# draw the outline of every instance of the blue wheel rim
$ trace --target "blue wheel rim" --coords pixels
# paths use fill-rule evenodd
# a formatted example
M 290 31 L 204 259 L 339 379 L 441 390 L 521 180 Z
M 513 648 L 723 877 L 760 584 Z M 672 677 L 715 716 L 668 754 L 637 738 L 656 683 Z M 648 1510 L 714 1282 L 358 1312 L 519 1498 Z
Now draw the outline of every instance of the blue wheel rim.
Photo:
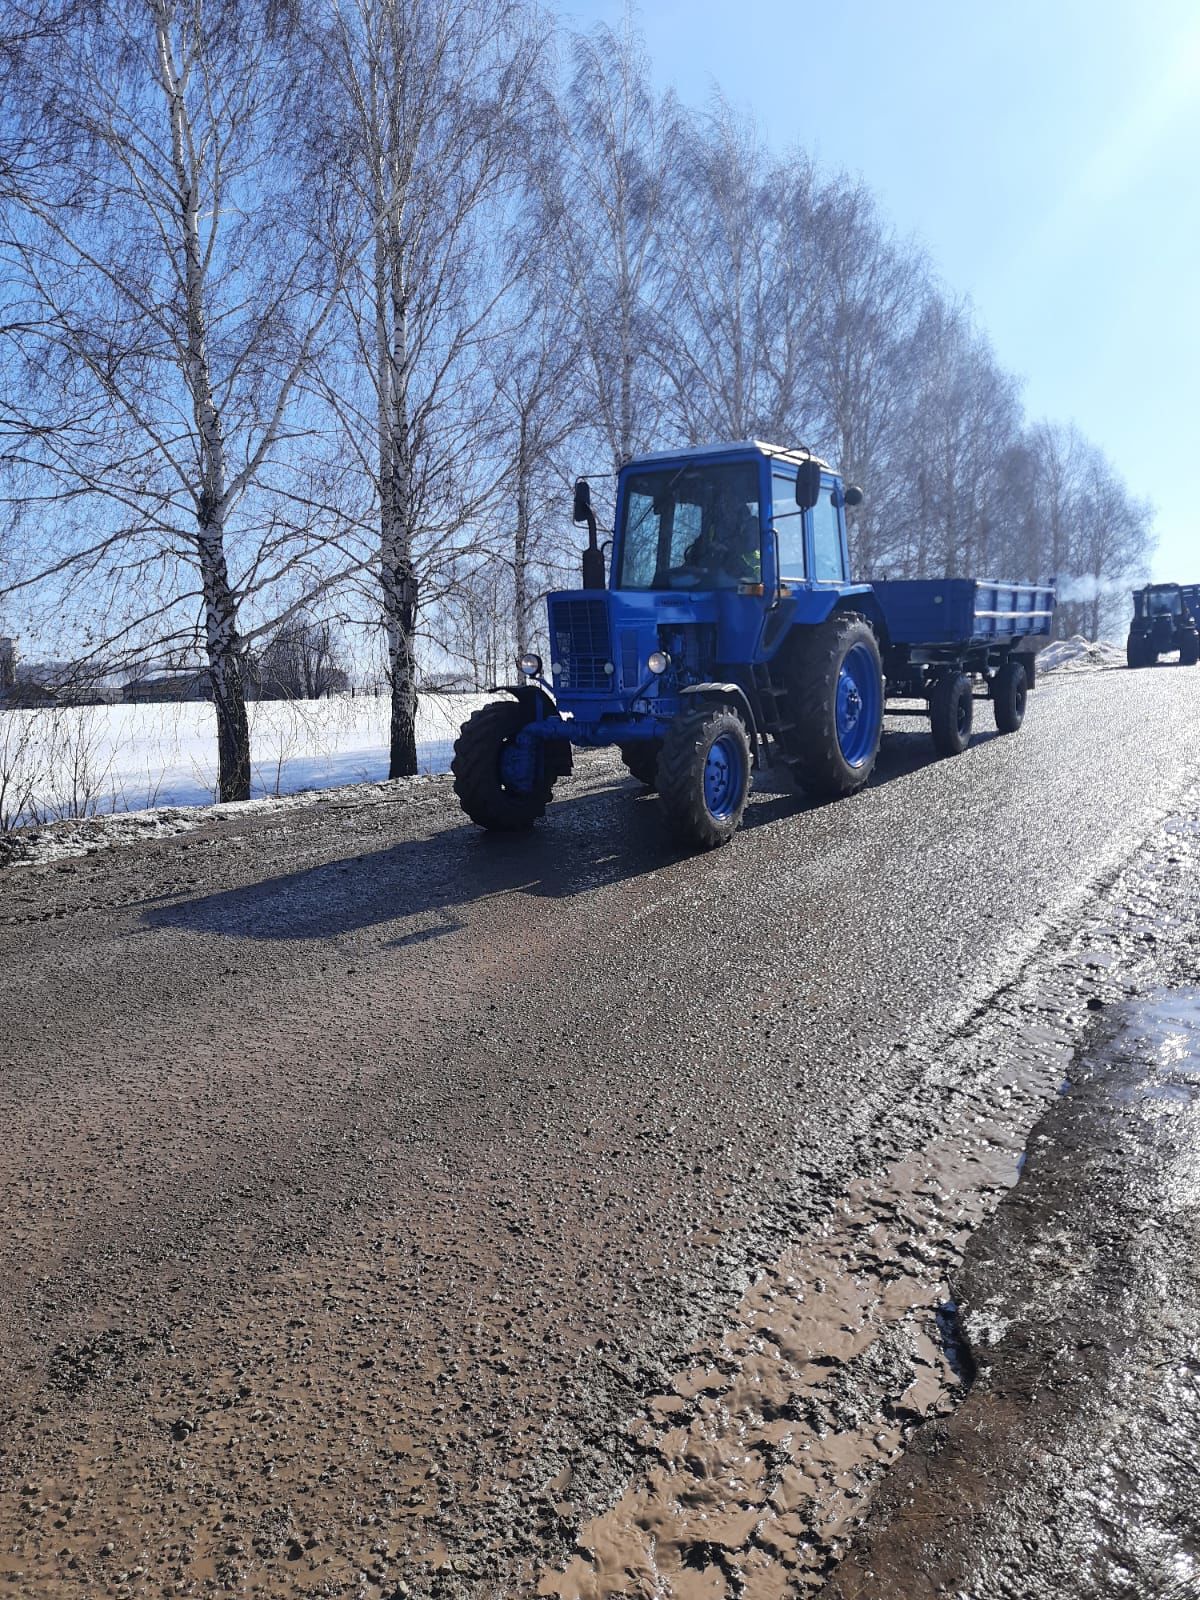
M 724 820 L 732 815 L 740 802 L 745 776 L 745 753 L 738 739 L 733 734 L 724 734 L 717 738 L 709 748 L 706 758 L 704 772 L 704 799 L 707 810 L 715 820 Z
M 836 695 L 836 732 L 843 758 L 851 768 L 864 766 L 876 748 L 882 701 L 882 692 L 878 668 L 873 654 L 865 643 L 857 643 L 848 651 L 840 667 Z

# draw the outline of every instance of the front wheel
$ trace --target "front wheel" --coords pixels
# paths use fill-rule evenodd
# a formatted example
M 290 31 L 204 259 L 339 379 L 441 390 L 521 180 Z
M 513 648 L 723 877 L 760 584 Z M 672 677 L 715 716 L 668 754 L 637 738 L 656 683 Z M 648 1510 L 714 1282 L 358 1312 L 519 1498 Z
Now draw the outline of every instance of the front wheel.
M 741 718 L 727 706 L 708 706 L 674 719 L 664 740 L 658 761 L 657 782 L 661 802 L 674 831 L 688 843 L 708 850 L 729 842 L 739 825 L 748 799 L 752 756 L 749 735 Z
M 818 627 L 798 629 L 787 666 L 788 703 L 796 728 L 796 755 L 790 765 L 800 786 L 813 797 L 835 798 L 854 792 L 868 781 L 877 757 L 882 730 L 884 693 L 881 657 L 874 630 L 861 616 L 837 613 Z
M 542 744 L 518 745 L 518 736 L 532 718 L 519 701 L 494 701 L 474 712 L 461 727 L 451 766 L 455 790 L 463 810 L 478 825 L 488 830 L 510 832 L 528 829 L 543 815 L 555 782 Z
M 971 737 L 973 722 L 973 685 L 969 676 L 948 671 L 937 679 L 930 694 L 930 724 L 934 745 L 939 755 L 946 757 L 961 754 L 967 747 Z
M 992 693 L 995 720 L 998 731 L 1003 734 L 1015 733 L 1022 726 L 1027 702 L 1027 683 L 1024 667 L 1020 661 L 1009 659 L 1000 669 L 993 682 Z
M 1200 634 L 1194 631 L 1188 631 L 1182 635 L 1179 652 L 1179 665 L 1196 665 L 1200 660 Z

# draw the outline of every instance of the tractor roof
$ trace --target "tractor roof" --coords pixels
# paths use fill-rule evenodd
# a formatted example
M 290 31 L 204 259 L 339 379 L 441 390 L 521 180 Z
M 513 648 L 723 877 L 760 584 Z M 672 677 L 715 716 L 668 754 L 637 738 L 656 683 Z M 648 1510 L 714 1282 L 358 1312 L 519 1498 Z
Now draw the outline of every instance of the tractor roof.
M 720 455 L 754 451 L 773 459 L 778 459 L 797 466 L 810 459 L 817 459 L 822 468 L 832 472 L 834 468 L 803 446 L 792 448 L 775 445 L 759 440 L 732 441 L 649 453 L 636 457 L 630 464 L 642 465 L 647 462 L 680 460 L 695 457 L 709 458 Z

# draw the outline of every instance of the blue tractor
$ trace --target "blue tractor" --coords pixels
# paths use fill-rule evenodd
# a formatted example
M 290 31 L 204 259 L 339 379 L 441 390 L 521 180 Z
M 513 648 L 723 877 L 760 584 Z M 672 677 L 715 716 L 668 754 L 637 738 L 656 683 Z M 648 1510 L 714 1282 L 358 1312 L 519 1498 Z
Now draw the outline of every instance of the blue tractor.
M 1127 663 L 1130 668 L 1141 668 L 1157 664 L 1160 655 L 1178 652 L 1179 665 L 1195 665 L 1200 662 L 1200 585 L 1185 586 L 1174 583 L 1154 583 L 1133 591 L 1134 611 L 1127 638 Z
M 657 793 L 676 834 L 693 846 L 712 848 L 730 840 L 745 810 L 753 769 L 774 752 L 811 797 L 847 796 L 868 782 L 879 748 L 886 697 L 921 703 L 908 714 L 928 715 L 938 752 L 959 754 L 970 739 L 975 698 L 991 698 L 1001 732 L 1019 729 L 1034 676 L 1034 653 L 1049 637 L 1054 591 L 1031 586 L 958 580 L 869 583 L 849 581 L 845 513 L 862 495 L 812 453 L 752 441 L 641 457 L 619 473 L 609 583 L 586 479 L 575 485 L 575 521 L 589 524 L 581 589 L 548 596 L 549 675 L 536 654 L 521 658 L 522 681 L 467 719 L 457 740 L 452 767 L 456 792 L 467 815 L 486 829 L 526 829 L 543 814 L 557 778 L 571 772 L 573 747 L 617 746 L 630 774 Z

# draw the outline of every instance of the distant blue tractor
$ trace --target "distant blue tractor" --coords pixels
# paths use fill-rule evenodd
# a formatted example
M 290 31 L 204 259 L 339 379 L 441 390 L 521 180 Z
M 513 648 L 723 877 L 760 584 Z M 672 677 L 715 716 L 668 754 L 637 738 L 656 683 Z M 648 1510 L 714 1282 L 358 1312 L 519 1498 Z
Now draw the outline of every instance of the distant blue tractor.
M 1154 583 L 1133 591 L 1134 611 L 1127 638 L 1127 663 L 1130 668 L 1139 668 L 1156 665 L 1160 655 L 1178 652 L 1179 665 L 1195 665 L 1200 662 L 1200 586 L 1171 583 Z
M 968 745 L 977 690 L 992 701 L 999 730 L 1013 732 L 1022 724 L 1037 649 L 1048 640 L 1055 593 L 1050 588 L 960 580 L 850 583 L 844 509 L 863 497 L 810 452 L 747 442 L 640 457 L 618 476 L 611 586 L 607 588 L 587 482 L 576 484 L 575 521 L 589 524 L 583 589 L 549 595 L 550 676 L 537 655 L 521 658 L 524 681 L 467 719 L 454 749 L 454 785 L 465 812 L 485 829 L 527 829 L 543 813 L 557 778 L 571 772 L 574 746 L 617 746 L 630 773 L 658 795 L 675 830 L 687 843 L 707 849 L 729 841 L 746 807 L 752 772 L 772 748 L 812 797 L 845 796 L 867 783 L 877 758 L 886 698 L 925 702 L 907 713 L 928 715 L 938 752 L 956 755 Z

